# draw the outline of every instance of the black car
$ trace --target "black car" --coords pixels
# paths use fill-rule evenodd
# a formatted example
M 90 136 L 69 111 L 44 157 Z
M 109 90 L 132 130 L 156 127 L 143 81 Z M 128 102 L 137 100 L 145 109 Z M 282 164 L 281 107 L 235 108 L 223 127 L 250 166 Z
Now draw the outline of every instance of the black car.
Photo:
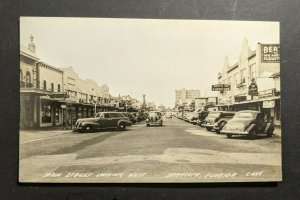
M 219 134 L 223 128 L 227 123 L 229 120 L 233 118 L 236 112 L 225 112 L 221 113 L 220 117 L 216 121 L 213 126 L 213 128 L 216 132 L 217 133 Z
M 163 125 L 163 121 L 161 112 L 157 111 L 152 111 L 150 112 L 149 113 L 148 118 L 146 120 L 146 126 L 148 127 L 152 125 L 156 125 L 161 126 Z
M 215 126 L 215 123 L 222 119 L 223 119 L 230 116 L 233 117 L 235 113 L 236 112 L 220 111 L 213 111 L 208 114 L 208 115 L 205 119 L 203 125 L 208 131 L 211 131 L 214 127 L 217 127 L 217 125 Z
M 132 124 L 129 119 L 119 112 L 99 112 L 92 118 L 86 118 L 78 119 L 75 125 L 75 130 L 77 130 L 81 132 L 91 132 L 98 129 L 102 129 L 113 128 L 121 130 L 125 130 L 126 126 L 130 126 Z
M 200 111 L 199 113 L 198 111 L 198 116 L 196 120 L 196 124 L 197 124 L 202 127 L 204 123 L 205 118 L 208 116 L 209 112 L 210 111 Z
M 271 118 L 266 114 L 259 111 L 247 110 L 243 110 L 245 111 L 240 111 L 236 113 L 234 117 L 230 120 L 228 122 L 223 128 L 221 132 L 226 134 L 228 138 L 230 138 L 234 135 L 245 135 L 250 137 L 251 138 L 255 138 L 257 135 L 262 133 L 268 135 L 266 136 L 271 137 L 273 133 L 274 129 L 274 124 L 272 118 Z
M 133 123 L 131 124 L 134 124 L 136 123 L 136 119 L 134 115 L 132 113 L 126 112 L 121 113 L 126 117 L 130 119 L 129 120 Z

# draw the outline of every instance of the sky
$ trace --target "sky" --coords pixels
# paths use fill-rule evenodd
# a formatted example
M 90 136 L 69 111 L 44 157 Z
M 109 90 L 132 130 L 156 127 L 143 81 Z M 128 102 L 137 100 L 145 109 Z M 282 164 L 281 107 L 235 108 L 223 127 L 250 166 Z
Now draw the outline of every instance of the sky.
M 96 18 L 71 18 L 37 17 L 20 17 L 20 44 L 27 46 L 29 42 L 29 35 L 33 35 L 38 57 L 45 62 L 56 67 L 67 67 L 72 66 L 82 79 L 88 78 L 93 79 L 100 85 L 107 84 L 113 96 L 128 95 L 141 100 L 144 93 L 147 101 L 154 101 L 156 105 L 162 105 L 173 108 L 175 104 L 175 90 L 183 88 L 200 90 L 202 96 L 217 96 L 216 92 L 211 92 L 211 84 L 217 84 L 217 75 L 222 69 L 225 57 L 227 55 L 230 64 L 237 62 L 241 51 L 244 38 L 247 38 L 251 50 L 255 49 L 257 43 L 279 43 L 279 22 L 226 21 L 180 20 L 138 19 Z

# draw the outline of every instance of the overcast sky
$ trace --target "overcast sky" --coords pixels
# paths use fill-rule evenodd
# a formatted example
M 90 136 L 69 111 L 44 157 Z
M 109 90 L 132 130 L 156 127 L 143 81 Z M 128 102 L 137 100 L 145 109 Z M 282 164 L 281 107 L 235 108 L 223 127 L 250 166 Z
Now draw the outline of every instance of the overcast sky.
M 225 56 L 228 56 L 230 65 L 236 63 L 242 47 L 243 38 L 247 37 L 251 49 L 253 50 L 258 42 L 265 43 L 279 43 L 279 23 L 271 22 L 208 21 L 198 20 L 159 20 L 137 19 L 108 19 L 86 18 L 49 18 L 25 17 L 20 19 L 20 43 L 27 46 L 31 33 L 34 37 L 38 56 L 48 64 L 58 67 L 66 67 L 71 66 L 78 72 L 80 77 L 84 79 L 89 78 L 93 79 L 99 84 L 108 84 L 112 96 L 129 95 L 142 100 L 142 94 L 146 94 L 146 100 L 172 107 L 175 105 L 175 90 L 183 88 L 190 89 L 200 89 L 202 95 L 218 95 L 211 91 L 211 85 L 217 83 L 217 75 L 223 66 Z

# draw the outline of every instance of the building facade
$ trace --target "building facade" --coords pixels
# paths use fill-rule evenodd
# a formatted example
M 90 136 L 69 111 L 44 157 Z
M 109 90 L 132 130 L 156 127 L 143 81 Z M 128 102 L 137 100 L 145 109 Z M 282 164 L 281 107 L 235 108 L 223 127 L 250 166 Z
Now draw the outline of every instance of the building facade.
M 218 84 L 225 84 L 230 85 L 230 90 L 226 91 L 220 92 L 218 99 L 218 105 L 219 110 L 230 110 L 234 111 L 245 110 L 257 110 L 262 111 L 268 114 L 273 118 L 276 125 L 280 125 L 280 65 L 279 61 L 280 57 L 279 44 L 264 44 L 258 43 L 253 51 L 249 48 L 247 39 L 245 38 L 243 42 L 242 49 L 237 62 L 231 65 L 230 65 L 226 56 L 222 70 L 218 75 Z
M 37 64 L 40 60 L 36 54 L 35 47 L 32 36 L 30 36 L 30 43 L 26 46 L 20 45 L 20 128 L 30 128 L 34 127 L 38 125 L 38 117 L 36 113 L 39 108 L 37 106 L 37 102 L 39 99 L 39 94 L 37 82 Z
M 218 102 L 218 97 L 198 97 L 196 98 L 195 99 L 195 109 L 196 111 L 203 110 L 213 111 L 217 110 L 217 107 L 216 106 Z
M 183 108 L 187 110 L 190 110 L 195 109 L 195 99 L 199 97 L 200 97 L 200 90 L 193 90 L 181 89 L 179 90 L 175 90 L 175 107 L 180 108 L 178 107 Z
M 42 61 L 40 59 L 36 54 L 36 47 L 33 40 L 33 36 L 30 36 L 30 43 L 26 46 L 20 45 L 20 128 L 33 128 L 65 125 L 66 123 L 70 124 L 74 124 L 77 119 L 83 117 L 91 117 L 95 112 L 111 110 L 116 110 L 118 103 L 114 101 L 113 105 L 111 101 L 112 97 L 109 93 L 109 88 L 106 84 L 99 86 L 94 80 L 90 79 L 84 80 L 79 78 L 79 76 L 72 67 L 66 68 L 58 68 Z

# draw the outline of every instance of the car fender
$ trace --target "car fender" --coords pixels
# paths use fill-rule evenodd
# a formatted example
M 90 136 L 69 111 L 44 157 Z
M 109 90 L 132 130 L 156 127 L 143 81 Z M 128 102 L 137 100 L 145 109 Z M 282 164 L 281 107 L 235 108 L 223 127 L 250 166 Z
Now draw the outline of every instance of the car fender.
M 101 124 L 94 122 L 81 122 L 82 124 L 82 126 L 91 125 L 95 127 L 101 126 L 99 125 Z
M 256 124 L 251 124 L 247 127 L 249 128 L 246 128 L 246 131 L 249 132 L 255 128 L 256 128 Z
M 273 128 L 274 129 L 272 125 L 272 123 L 267 123 L 266 127 L 264 131 L 266 133 L 271 129 Z
M 223 118 L 221 119 L 216 122 L 218 125 L 218 126 L 223 122 L 227 123 L 229 121 Z
M 125 123 L 127 127 L 128 126 L 131 126 L 132 124 L 130 121 L 126 120 L 120 120 L 118 121 L 118 125 L 119 127 L 120 123 Z

